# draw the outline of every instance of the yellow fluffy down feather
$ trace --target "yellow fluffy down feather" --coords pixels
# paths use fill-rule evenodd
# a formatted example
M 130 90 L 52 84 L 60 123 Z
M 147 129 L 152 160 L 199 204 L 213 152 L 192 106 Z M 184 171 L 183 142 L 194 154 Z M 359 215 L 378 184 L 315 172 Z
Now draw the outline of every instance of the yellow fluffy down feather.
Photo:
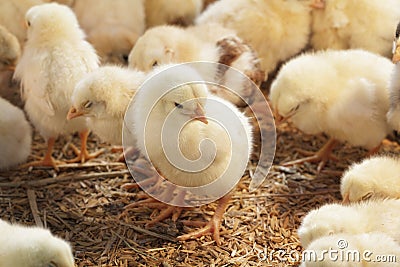
M 283 0 L 220 0 L 209 6 L 196 20 L 196 24 L 218 23 L 228 28 L 234 29 L 239 37 L 252 46 L 257 53 L 261 61 L 261 68 L 267 74 L 275 69 L 279 62 L 286 60 L 300 52 L 307 45 L 310 31 L 311 18 L 310 9 L 307 2 L 295 0 L 281 1 Z
M 383 55 L 387 57 L 391 56 L 392 41 L 396 26 L 400 19 L 400 4 L 398 0 L 387 0 L 383 1 L 379 0 L 324 0 L 326 6 L 322 9 L 313 9 L 312 14 L 313 19 L 312 26 L 311 46 L 315 49 L 343 49 L 360 48 Z

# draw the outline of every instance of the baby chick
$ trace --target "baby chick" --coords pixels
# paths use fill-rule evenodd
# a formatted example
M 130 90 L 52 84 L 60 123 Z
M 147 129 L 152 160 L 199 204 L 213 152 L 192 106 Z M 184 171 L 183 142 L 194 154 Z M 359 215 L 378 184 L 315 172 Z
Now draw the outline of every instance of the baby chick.
M 303 247 L 307 247 L 315 240 L 322 237 L 337 234 L 357 234 L 377 232 L 381 232 L 386 234 L 393 238 L 396 242 L 400 242 L 400 234 L 397 229 L 400 222 L 400 217 L 397 211 L 400 207 L 400 200 L 394 199 L 375 199 L 357 203 L 352 203 L 348 206 L 344 206 L 339 204 L 327 204 L 317 209 L 310 211 L 304 218 L 298 230 L 298 234 Z
M 36 227 L 31 227 L 15 224 L 11 224 L 0 219 L 0 242 L 2 245 L 0 249 L 0 267 L 9 267 L 13 266 L 18 267 L 74 267 L 74 260 L 71 247 L 67 242 L 51 234 L 49 230 Z
M 115 66 L 103 66 L 84 77 L 80 82 L 78 82 L 72 95 L 72 106 L 67 116 L 68 120 L 82 116 L 87 117 L 87 124 L 89 128 L 104 141 L 116 145 L 122 145 L 122 132 L 125 112 L 133 96 L 145 78 L 145 73 Z
M 231 174 L 227 177 L 232 177 L 240 166 L 246 165 L 252 150 L 252 132 L 248 119 L 236 107 L 220 98 L 210 95 L 204 83 L 187 83 L 187 81 L 203 81 L 202 76 L 188 65 L 168 65 L 154 70 L 149 76 L 150 77 L 137 92 L 133 100 L 132 107 L 133 120 L 134 124 L 133 133 L 137 140 L 137 148 L 148 158 L 163 177 L 176 185 L 187 187 L 199 187 L 209 184 L 226 173 Z M 219 245 L 219 233 L 220 222 L 229 200 L 229 195 L 220 199 L 219 206 L 213 218 L 206 227 L 195 232 L 179 237 L 183 240 L 204 235 L 211 232 Z M 233 113 L 235 118 L 230 120 L 231 125 L 235 125 L 235 131 L 227 133 L 226 129 L 219 124 L 225 122 Z M 189 166 L 178 167 L 175 161 L 180 159 L 180 155 L 194 164 Z M 238 155 L 243 155 L 247 157 L 247 161 L 233 163 L 234 167 L 232 169 L 233 151 Z M 163 132 L 169 137 L 171 142 L 164 143 L 162 137 Z M 173 141 L 178 130 L 178 149 Z M 234 181 L 224 181 L 231 189 L 234 185 Z M 211 140 L 212 144 L 208 142 L 201 144 L 206 139 Z M 221 107 L 229 108 L 229 112 Z M 166 155 L 169 150 L 172 154 Z M 186 73 L 183 78 L 182 73 Z
M 344 203 L 353 202 L 364 200 L 374 197 L 387 198 L 385 197 L 396 198 L 400 198 L 400 160 L 389 156 L 380 156 L 366 159 L 360 163 L 356 163 L 349 167 L 349 168 L 343 175 L 341 181 L 341 193 Z
M 16 37 L 7 30 L 4 26 L 0 25 L 0 71 L 9 70 L 14 70 L 17 62 L 21 54 L 21 48 L 19 43 Z
M 393 44 L 393 51 L 392 49 L 393 55 L 392 60 L 395 65 L 394 69 L 391 76 L 389 84 L 390 96 L 390 108 L 387 114 L 387 119 L 389 123 L 394 130 L 400 131 L 400 63 L 399 65 L 400 57 L 400 23 L 398 23 L 396 30 L 394 39 Z
M 42 4 L 45 2 L 41 0 L 2 0 L 0 3 L 0 24 L 7 28 L 12 34 L 16 36 L 22 47 L 26 40 L 27 32 L 25 25 L 25 21 L 24 17 L 26 12 L 32 7 L 36 5 Z
M 7 101 L 0 97 L 0 169 L 4 169 L 26 161 L 31 151 L 31 128 L 22 110 L 11 104 Z
M 358 50 L 347 50 L 345 51 L 328 51 L 304 54 L 286 63 L 281 69 L 271 86 L 270 98 L 273 107 L 278 115 L 286 119 L 291 118 L 295 126 L 305 133 L 310 134 L 326 133 L 331 139 L 323 148 L 313 156 L 285 163 L 289 165 L 310 161 L 320 161 L 318 170 L 319 172 L 330 157 L 330 153 L 336 144 L 336 140 L 348 142 L 352 145 L 365 147 L 372 153 L 378 149 L 381 142 L 391 130 L 386 121 L 386 114 L 389 109 L 389 98 L 388 81 L 394 65 L 386 58 L 366 51 Z
M 66 6 L 55 3 L 49 3 L 33 7 L 26 13 L 26 20 L 28 27 L 28 38 L 21 58 L 16 68 L 15 77 L 20 80 L 25 100 L 25 109 L 29 118 L 35 127 L 47 141 L 48 147 L 46 155 L 42 161 L 29 163 L 33 166 L 37 165 L 52 166 L 56 168 L 56 164 L 52 157 L 52 150 L 56 137 L 60 134 L 67 134 L 79 130 L 81 138 L 81 151 L 75 161 L 83 161 L 97 155 L 89 155 L 86 149 L 86 143 L 89 132 L 84 119 L 80 118 L 68 122 L 66 118 L 70 106 L 71 96 L 76 83 L 87 73 L 98 67 L 98 58 L 92 46 L 84 40 L 84 35 L 72 10 Z
M 335 234 L 318 238 L 310 244 L 303 253 L 304 256 L 300 267 L 318 267 L 322 266 L 327 267 L 332 267 L 349 266 L 356 267 L 358 266 L 367 267 L 398 266 L 397 261 L 390 261 L 384 262 L 375 257 L 383 256 L 399 258 L 400 256 L 400 245 L 392 238 L 386 234 L 378 232 L 373 233 L 355 234 L 357 235 L 347 234 Z
M 264 79 L 264 72 L 261 71 L 258 58 L 252 49 L 239 38 L 238 38 L 233 30 L 225 28 L 217 24 L 208 24 L 189 27 L 184 29 L 177 26 L 158 26 L 146 31 L 144 35 L 140 37 L 129 55 L 129 66 L 133 68 L 137 68 L 143 71 L 150 71 L 154 66 L 172 63 L 179 63 L 197 61 L 209 61 L 224 64 L 235 68 L 243 72 L 254 82 L 259 86 Z M 252 93 L 247 91 L 245 86 L 230 86 L 230 83 L 239 83 L 236 79 L 231 81 L 229 74 L 219 69 L 220 66 L 216 66 L 213 75 L 218 76 L 221 83 L 229 88 L 239 88 L 243 91 L 236 93 L 244 97 Z M 211 90 L 217 95 L 237 105 L 242 104 L 242 99 L 235 94 L 218 87 Z M 245 84 L 247 80 L 241 82 Z
M 203 0 L 147 0 L 143 3 L 145 3 L 146 18 L 146 23 L 147 27 L 152 27 L 160 25 L 169 24 L 175 24 L 183 26 L 187 26 L 193 23 L 194 19 L 199 15 L 203 8 Z
M 93 44 L 98 53 L 103 63 L 112 63 L 128 65 L 128 56 L 138 37 L 142 35 L 145 29 L 145 21 L 144 0 L 86 0 L 84 1 L 76 1 L 73 8 L 83 29 L 87 33 L 89 42 Z
M 388 57 L 392 56 L 390 51 L 393 33 L 400 18 L 400 6 L 398 0 L 387 0 L 384 5 L 380 0 L 372 0 L 364 1 L 360 7 L 360 1 L 354 0 L 324 0 L 324 8 L 316 9 L 312 10 L 312 25 L 311 44 L 314 49 L 322 50 L 329 49 L 354 49 L 358 48 L 363 49 Z
M 307 45 L 310 31 L 311 18 L 310 9 L 307 2 L 295 0 L 281 1 L 283 0 L 256 0 L 252 1 L 244 0 L 220 0 L 210 5 L 196 20 L 196 24 L 218 23 L 225 27 L 230 28 L 235 30 L 238 36 L 251 46 L 257 53 L 261 62 L 261 69 L 267 74 L 273 71 L 277 66 L 279 62 L 284 61 L 297 54 Z

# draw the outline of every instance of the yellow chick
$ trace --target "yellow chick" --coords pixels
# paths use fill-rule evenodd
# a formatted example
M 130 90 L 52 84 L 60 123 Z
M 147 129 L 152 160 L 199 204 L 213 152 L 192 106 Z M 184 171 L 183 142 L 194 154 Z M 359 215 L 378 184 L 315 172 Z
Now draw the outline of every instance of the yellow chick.
M 312 23 L 311 44 L 314 49 L 322 50 L 327 49 L 354 49 L 358 48 L 363 49 L 389 57 L 391 56 L 391 45 L 393 33 L 400 18 L 400 3 L 396 0 L 388 0 L 383 3 L 379 0 L 365 0 L 360 6 L 360 1 L 356 0 L 324 0 L 324 8 L 316 9 L 312 10 Z
M 301 267 L 343 267 L 347 266 L 358 267 L 371 267 L 394 266 L 398 266 L 398 260 L 400 256 L 400 245 L 391 237 L 386 234 L 378 232 L 371 232 L 373 233 L 355 234 L 336 234 L 322 237 L 312 242 L 302 254 L 303 256 Z
M 399 65 L 400 57 L 400 23 L 398 23 L 396 30 L 394 39 L 392 52 L 393 52 L 392 60 L 395 65 L 389 82 L 390 98 L 390 108 L 387 114 L 387 119 L 389 123 L 394 130 L 400 131 L 400 63 Z
M 31 227 L 15 224 L 11 224 L 0 219 L 0 242 L 2 245 L 0 249 L 0 267 L 74 267 L 74 260 L 71 247 L 66 241 L 51 234 L 49 230 L 37 227 Z
M 9 70 L 14 70 L 18 60 L 21 54 L 21 48 L 19 43 L 16 37 L 12 34 L 4 27 L 0 24 L 0 71 Z
M 203 0 L 146 0 L 145 2 L 146 24 L 148 28 L 160 25 L 169 24 L 175 24 L 183 26 L 187 26 L 193 23 L 194 19 L 199 15 L 203 8 Z
M 31 151 L 31 127 L 26 119 L 22 110 L 11 104 L 7 101 L 0 97 L 0 169 L 6 169 L 26 161 Z
M 400 234 L 398 230 L 398 226 L 400 222 L 400 217 L 397 211 L 400 207 L 400 200 L 394 199 L 375 199 L 357 203 L 352 203 L 347 206 L 336 204 L 327 204 L 317 209 L 310 211 L 304 218 L 298 230 L 298 234 L 303 247 L 308 247 L 313 241 L 325 236 L 344 233 L 345 234 L 357 234 L 377 232 L 381 232 L 386 234 L 393 238 L 396 242 L 400 242 Z
M 244 163 L 246 166 L 252 150 L 252 131 L 248 118 L 230 103 L 220 98 L 210 95 L 205 85 L 201 83 L 187 83 L 187 81 L 203 81 L 202 76 L 189 66 L 185 65 L 168 65 L 156 69 L 150 74 L 148 79 L 138 91 L 133 100 L 131 113 L 134 125 L 133 132 L 136 138 L 138 149 L 152 162 L 154 166 L 165 179 L 177 185 L 187 187 L 198 187 L 206 185 L 229 172 L 229 177 L 233 176 Z M 224 197 L 220 199 L 218 208 L 209 224 L 201 230 L 179 237 L 183 240 L 203 235 L 212 232 L 216 241 L 220 245 L 219 234 L 220 222 L 230 197 Z M 181 156 L 191 162 L 190 166 L 174 165 L 180 160 Z M 234 126 L 234 131 L 227 133 L 223 123 L 228 121 Z M 244 155 L 243 161 L 231 163 L 235 155 Z M 226 186 L 231 189 L 234 185 L 234 181 L 224 180 Z M 168 137 L 170 142 L 163 142 L 163 133 Z M 178 138 L 178 147 L 176 147 L 174 135 Z M 182 77 L 181 73 L 185 73 L 185 77 Z M 205 140 L 211 141 L 203 144 Z
M 171 63 L 180 63 L 196 61 L 209 61 L 224 64 L 236 68 L 245 74 L 259 86 L 264 79 L 264 72 L 260 70 L 259 60 L 253 50 L 239 38 L 236 35 L 233 30 L 228 29 L 216 24 L 206 24 L 184 28 L 168 25 L 164 26 L 157 26 L 146 31 L 144 35 L 140 37 L 130 53 L 129 58 L 129 66 L 132 68 L 137 68 L 143 71 L 149 71 L 156 66 Z M 245 83 L 248 81 L 244 81 L 231 80 L 229 74 L 219 70 L 217 64 L 212 74 L 216 76 L 220 75 L 221 83 L 229 88 L 239 88 L 244 91 L 235 92 L 243 97 L 250 93 L 245 92 L 246 87 L 234 86 L 230 86 L 231 83 L 236 84 L 240 82 Z M 236 95 L 219 87 L 213 89 L 212 92 L 221 97 L 237 105 L 241 105 L 243 100 Z
M 380 156 L 366 159 L 360 163 L 356 163 L 349 167 L 347 171 L 343 175 L 341 179 L 341 193 L 344 203 L 355 202 L 368 199 L 373 197 L 386 198 L 388 197 L 393 198 L 400 198 L 400 160 L 389 156 Z
M 104 141 L 116 145 L 122 145 L 122 132 L 125 112 L 132 98 L 141 84 L 144 80 L 146 76 L 143 72 L 128 69 L 115 66 L 103 66 L 89 74 L 77 84 L 72 95 L 72 106 L 67 116 L 68 120 L 82 116 L 87 117 L 87 124 L 89 128 Z
M 278 63 L 284 61 L 297 54 L 307 45 L 310 33 L 311 17 L 309 3 L 296 0 L 290 0 L 286 1 L 278 0 L 256 0 L 252 1 L 244 0 L 220 0 L 210 5 L 196 20 L 196 24 L 218 23 L 225 27 L 230 28 L 235 30 L 238 36 L 251 46 L 257 53 L 260 59 L 261 69 L 267 74 L 271 72 L 277 67 Z
M 49 3 L 33 7 L 26 13 L 26 22 L 28 26 L 28 39 L 24 48 L 22 56 L 15 70 L 15 77 L 21 81 L 25 103 L 25 109 L 29 118 L 35 127 L 47 141 L 48 147 L 45 157 L 42 161 L 30 163 L 31 166 L 40 165 L 57 167 L 52 157 L 52 149 L 57 136 L 61 134 L 66 134 L 79 131 L 81 138 L 81 151 L 75 161 L 84 161 L 96 155 L 89 155 L 86 149 L 86 143 L 89 132 L 84 119 L 80 118 L 73 121 L 67 121 L 66 117 L 70 107 L 71 96 L 76 83 L 85 75 L 98 67 L 98 58 L 92 46 L 84 40 L 84 35 L 73 12 L 69 7 L 55 3 Z
M 272 84 L 270 96 L 271 103 L 277 114 L 286 119 L 290 118 L 296 127 L 308 134 L 326 133 L 331 138 L 325 146 L 313 156 L 286 163 L 287 166 L 307 161 L 314 162 L 320 162 L 318 169 L 320 171 L 329 158 L 331 152 L 338 140 L 343 142 L 347 140 L 351 145 L 365 147 L 372 153 L 378 150 L 381 142 L 391 130 L 386 120 L 386 114 L 389 109 L 389 98 L 388 81 L 394 66 L 389 60 L 381 56 L 362 50 L 335 51 L 331 50 L 305 54 L 289 61 L 282 67 Z
M 42 4 L 45 2 L 41 0 L 2 0 L 0 3 L 0 24 L 7 28 L 12 34 L 16 36 L 21 46 L 26 42 L 27 31 L 25 25 L 25 13 L 32 7 L 36 5 Z
M 101 59 L 102 63 L 112 63 L 128 65 L 128 56 L 138 37 L 142 35 L 145 29 L 145 21 L 144 0 L 86 0 L 84 1 L 76 1 L 73 8 L 81 25 L 88 37 L 88 41 L 93 44 Z

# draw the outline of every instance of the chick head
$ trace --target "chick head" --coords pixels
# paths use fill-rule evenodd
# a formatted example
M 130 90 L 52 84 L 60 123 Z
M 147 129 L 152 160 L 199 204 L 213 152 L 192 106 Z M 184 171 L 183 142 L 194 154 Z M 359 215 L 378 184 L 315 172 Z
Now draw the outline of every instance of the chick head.
M 307 247 L 312 241 L 324 236 L 328 236 L 334 234 L 343 232 L 344 227 L 349 224 L 347 219 L 354 220 L 354 212 L 344 206 L 337 204 L 329 204 L 321 207 L 321 208 L 310 211 L 304 218 L 298 230 L 298 234 L 300 238 L 301 243 L 303 247 Z
M 204 107 L 206 103 L 207 93 L 208 92 L 206 86 L 202 84 L 186 84 L 173 89 L 164 95 L 156 104 L 154 108 L 154 112 L 160 111 L 161 113 L 166 115 L 171 114 L 173 120 L 178 122 L 187 121 L 194 119 L 202 122 L 206 124 L 208 123 L 205 112 Z
M 184 36 L 186 36 L 183 29 L 173 26 L 157 26 L 146 31 L 137 41 L 129 55 L 129 66 L 144 71 L 151 71 L 154 67 L 170 63 L 175 63 L 189 61 L 180 59 L 178 53 L 185 53 L 185 50 L 190 49 L 188 46 L 180 46 L 180 43 L 185 43 L 187 41 L 181 42 L 180 39 Z
M 374 196 L 375 192 L 376 184 L 376 179 L 370 179 L 376 177 L 371 177 L 371 173 L 369 169 L 365 168 L 364 164 L 356 164 L 349 168 L 343 175 L 341 181 L 341 194 L 343 198 L 343 203 L 347 204 L 350 202 L 355 202 L 368 199 Z
M 12 34 L 4 27 L 0 25 L 0 71 L 5 70 L 14 70 L 17 62 L 21 55 L 21 48 L 18 39 Z
M 87 76 L 77 83 L 71 98 L 72 106 L 67 116 L 67 119 L 71 119 L 82 116 L 100 118 L 108 116 L 118 116 L 122 117 L 129 102 L 134 93 L 134 88 L 128 88 L 131 86 L 135 86 L 136 82 L 130 70 L 115 66 L 103 66 L 88 74 Z
M 49 42 L 61 39 L 65 41 L 65 38 L 82 40 L 85 36 L 84 32 L 80 28 L 79 24 L 74 12 L 67 6 L 56 3 L 47 3 L 45 4 L 37 5 L 30 8 L 25 15 L 27 30 L 28 40 L 34 41 Z
M 74 259 L 70 245 L 66 241 L 54 236 L 46 229 L 34 228 L 26 228 L 26 233 L 23 241 L 15 239 L 16 243 L 9 246 L 14 248 L 9 256 L 3 259 L 7 261 L 4 266 L 14 266 L 37 267 L 74 267 Z
M 395 36 L 393 44 L 393 55 L 392 60 L 395 64 L 399 62 L 400 60 L 400 22 L 399 22 L 396 29 Z

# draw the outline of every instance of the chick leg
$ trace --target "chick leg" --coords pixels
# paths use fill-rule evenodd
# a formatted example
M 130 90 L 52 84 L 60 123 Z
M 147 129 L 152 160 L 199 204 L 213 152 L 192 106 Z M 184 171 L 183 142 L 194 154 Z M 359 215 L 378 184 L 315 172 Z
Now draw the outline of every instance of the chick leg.
M 317 172 L 320 173 L 322 169 L 325 165 L 329 159 L 334 159 L 336 158 L 332 155 L 331 155 L 333 148 L 337 145 L 338 141 L 333 138 L 330 138 L 326 144 L 317 152 L 314 155 L 300 159 L 288 162 L 282 164 L 282 166 L 289 166 L 306 162 L 320 162 L 317 169 Z
M 87 148 L 87 141 L 89 134 L 89 130 L 86 130 L 79 133 L 79 134 L 81 141 L 81 150 L 78 150 L 72 143 L 71 146 L 77 156 L 77 157 L 73 159 L 66 161 L 69 163 L 79 162 L 83 163 L 90 159 L 98 157 L 98 156 L 104 152 L 104 150 L 103 149 L 91 154 L 88 153 Z
M 210 233 L 211 234 L 213 235 L 213 238 L 217 245 L 221 245 L 220 235 L 220 231 L 221 223 L 223 216 L 231 198 L 232 198 L 232 193 L 229 193 L 220 199 L 216 210 L 213 216 L 209 222 L 206 226 L 200 229 L 195 231 L 178 237 L 178 240 L 184 241 L 190 239 L 197 238 Z
M 58 165 L 64 163 L 60 161 L 56 161 L 52 156 L 52 153 L 55 142 L 55 138 L 51 137 L 47 140 L 47 150 L 45 155 L 43 159 L 38 161 L 35 161 L 24 164 L 20 166 L 20 168 L 24 168 L 34 166 L 47 166 L 52 167 L 56 170 L 58 171 L 60 169 L 56 166 Z

